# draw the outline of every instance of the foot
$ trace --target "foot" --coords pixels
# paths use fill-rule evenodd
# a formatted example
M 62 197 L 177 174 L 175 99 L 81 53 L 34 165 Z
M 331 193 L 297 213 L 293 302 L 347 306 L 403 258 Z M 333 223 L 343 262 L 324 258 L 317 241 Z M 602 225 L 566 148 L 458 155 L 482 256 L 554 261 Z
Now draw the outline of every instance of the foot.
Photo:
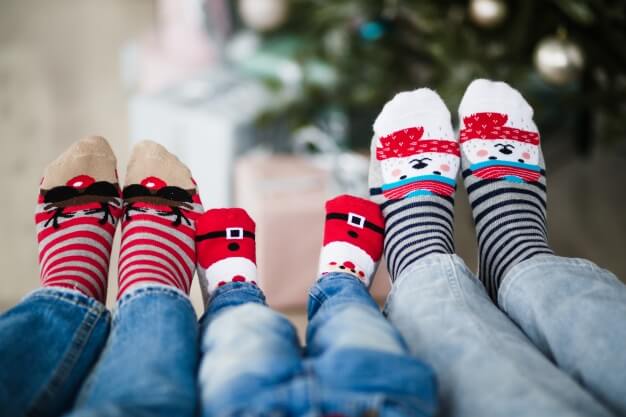
M 533 110 L 517 90 L 504 83 L 479 79 L 471 83 L 465 93 L 459 108 L 459 117 L 461 122 L 460 139 L 464 182 L 468 192 L 477 232 L 480 260 L 479 276 L 493 299 L 497 302 L 497 292 L 502 278 L 516 264 L 539 254 L 553 253 L 547 243 L 546 218 L 546 182 L 544 164 L 540 146 L 540 136 L 533 120 Z
M 123 191 L 124 203 L 124 213 L 122 223 L 122 236 L 118 272 L 119 285 L 118 298 L 138 286 L 162 285 L 175 287 L 188 295 L 196 265 L 195 240 L 196 231 L 195 220 L 203 210 L 196 185 L 188 168 L 162 146 L 154 142 L 145 141 L 139 143 L 133 148 L 127 168 L 127 175 Z
M 77 290 L 102 302 L 105 302 L 111 246 L 117 220 L 121 212 L 121 198 L 116 169 L 116 159 L 107 141 L 101 137 L 94 136 L 85 138 L 75 143 L 46 168 L 41 182 L 35 219 L 39 246 L 40 275 L 42 286 L 68 288 Z
M 369 287 L 379 261 L 382 255 L 384 223 L 379 206 L 373 202 L 349 195 L 342 195 L 326 202 L 326 215 L 323 245 L 320 258 L 319 275 L 322 276 L 332 272 L 341 272 L 353 275 Z
M 440 97 L 430 89 L 423 88 L 413 91 L 400 93 L 387 103 L 374 123 L 375 136 L 372 143 L 369 181 L 371 198 L 380 205 L 385 221 L 385 255 L 392 282 L 412 264 L 428 255 L 454 252 L 453 233 L 453 211 L 456 177 L 459 166 L 459 147 L 452 130 L 449 112 Z
M 248 282 L 256 286 L 256 259 L 255 236 L 255 224 L 246 211 L 240 208 L 210 209 L 198 219 L 198 233 L 196 237 L 198 258 L 198 269 L 202 285 L 206 290 L 205 305 L 215 289 L 231 282 Z

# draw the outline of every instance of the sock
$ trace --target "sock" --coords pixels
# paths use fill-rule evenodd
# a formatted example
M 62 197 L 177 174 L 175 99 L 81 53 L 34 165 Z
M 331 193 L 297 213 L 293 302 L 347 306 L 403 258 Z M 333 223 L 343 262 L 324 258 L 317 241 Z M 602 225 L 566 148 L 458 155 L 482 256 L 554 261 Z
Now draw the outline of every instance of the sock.
M 117 220 L 121 212 L 121 199 L 116 170 L 116 159 L 107 141 L 101 137 L 88 137 L 75 143 L 46 168 L 41 182 L 35 218 L 39 251 L 40 277 L 42 286 L 68 288 L 77 290 L 102 302 L 106 299 L 107 281 L 111 247 Z
M 422 88 L 414 91 L 399 93 L 385 105 L 374 124 L 375 135 L 372 142 L 369 181 L 371 199 L 380 205 L 385 221 L 384 253 L 392 281 L 415 262 L 431 254 L 446 254 L 454 252 L 453 226 L 453 213 L 456 178 L 459 166 L 459 147 L 452 130 L 449 112 L 440 97 L 433 90 Z
M 350 195 L 343 195 L 325 202 L 326 214 L 324 232 L 323 245 L 320 256 L 319 271 L 320 276 L 333 272 L 343 272 L 353 275 L 369 287 L 382 254 L 384 222 L 378 205 L 370 201 Z
M 497 301 L 497 292 L 503 276 L 516 264 L 539 254 L 552 253 L 547 243 L 546 218 L 546 182 L 543 157 L 541 152 L 539 133 L 533 121 L 533 110 L 518 92 L 503 82 L 493 82 L 486 80 L 476 80 L 467 88 L 459 108 L 459 115 L 461 123 L 460 139 L 464 182 L 468 193 L 476 228 L 479 251 L 479 276 L 493 300 Z
M 202 293 L 209 297 L 219 287 L 231 282 L 248 282 L 256 285 L 256 261 L 255 224 L 246 211 L 240 208 L 209 209 L 198 220 L 198 233 L 196 237 L 198 258 L 198 268 L 201 284 L 207 289 Z
M 195 243 L 196 228 L 195 221 L 202 211 L 202 207 L 196 185 L 188 168 L 161 145 L 150 141 L 143 141 L 134 146 L 128 165 L 125 186 L 123 190 L 124 204 L 124 213 L 122 219 L 122 233 L 118 272 L 119 287 L 118 299 L 131 290 L 139 286 L 156 285 L 174 286 L 188 295 L 196 264 Z

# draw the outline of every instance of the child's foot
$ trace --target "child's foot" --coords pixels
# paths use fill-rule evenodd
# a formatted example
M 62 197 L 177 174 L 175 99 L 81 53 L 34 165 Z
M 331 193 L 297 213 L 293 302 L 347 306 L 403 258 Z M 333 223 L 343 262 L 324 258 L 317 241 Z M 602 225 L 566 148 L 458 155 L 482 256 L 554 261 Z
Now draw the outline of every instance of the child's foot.
M 111 247 L 117 220 L 121 212 L 121 199 L 116 170 L 116 159 L 107 141 L 101 137 L 94 136 L 83 139 L 75 143 L 46 168 L 41 182 L 35 219 L 39 246 L 39 257 L 41 282 L 43 287 L 63 287 L 77 290 L 102 302 L 105 300 Z
M 449 112 L 439 96 L 430 89 L 423 88 L 414 91 L 399 93 L 386 104 L 374 124 L 375 137 L 372 143 L 369 183 L 371 199 L 380 204 L 385 221 L 385 256 L 392 280 L 396 279 L 408 266 L 428 255 L 440 253 L 446 254 L 454 252 L 453 227 L 453 212 L 456 177 L 459 166 L 459 146 L 453 134 Z
M 382 255 L 384 223 L 379 206 L 373 202 L 349 195 L 342 195 L 326 202 L 326 215 L 323 245 L 321 252 L 319 270 L 320 276 L 332 272 L 342 272 L 352 274 L 369 287 L 379 261 Z
M 195 219 L 203 211 L 196 185 L 188 168 L 162 146 L 154 142 L 145 141 L 139 143 L 133 148 L 127 168 L 127 175 L 123 191 L 124 203 L 124 212 L 122 220 L 122 236 L 118 270 L 119 284 L 118 299 L 128 291 L 139 286 L 156 285 L 174 286 L 188 295 L 196 264 L 195 243 L 196 228 Z
M 504 83 L 480 79 L 472 82 L 467 89 L 459 108 L 459 116 L 461 123 L 460 139 L 464 182 L 467 189 L 476 227 L 480 258 L 480 277 L 493 299 L 497 302 L 497 293 L 502 277 L 517 263 L 539 254 L 553 253 L 547 243 L 546 218 L 546 180 L 538 130 L 533 121 L 533 110 L 517 90 Z
M 202 286 L 207 290 L 203 292 L 207 297 L 205 304 L 215 289 L 230 282 L 248 282 L 256 285 L 256 259 L 255 236 L 255 224 L 246 211 L 240 208 L 210 209 L 197 219 L 198 231 L 196 238 L 198 258 L 198 269 Z

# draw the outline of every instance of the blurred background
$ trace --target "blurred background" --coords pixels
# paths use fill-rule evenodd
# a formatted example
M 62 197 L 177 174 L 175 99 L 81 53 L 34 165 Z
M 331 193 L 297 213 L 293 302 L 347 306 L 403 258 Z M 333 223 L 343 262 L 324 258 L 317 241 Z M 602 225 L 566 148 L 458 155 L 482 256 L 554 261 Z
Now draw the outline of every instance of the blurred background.
M 476 76 L 504 80 L 519 88 L 532 105 L 541 132 L 549 179 L 549 227 L 551 244 L 559 255 L 588 258 L 626 279 L 626 2 L 599 0 L 332 0 L 54 0 L 2 0 L 0 7 L 0 118 L 2 203 L 0 253 L 0 312 L 38 286 L 37 248 L 34 236 L 33 213 L 42 168 L 75 140 L 90 133 L 107 137 L 117 154 L 121 178 L 132 143 L 148 138 L 161 142 L 190 166 L 199 184 L 205 207 L 240 205 L 249 210 L 257 222 L 259 277 L 271 304 L 301 318 L 307 289 L 314 279 L 322 234 L 324 199 L 341 192 L 367 195 L 368 144 L 373 120 L 384 103 L 400 90 L 429 86 L 439 91 L 453 114 L 468 83 Z M 473 269 L 476 265 L 474 229 L 463 189 L 458 191 L 456 219 L 456 250 Z M 377 279 L 376 296 L 383 300 L 388 285 L 384 270 Z M 116 295 L 114 278 L 110 280 L 109 305 Z M 197 310 L 202 310 L 197 288 L 192 292 Z

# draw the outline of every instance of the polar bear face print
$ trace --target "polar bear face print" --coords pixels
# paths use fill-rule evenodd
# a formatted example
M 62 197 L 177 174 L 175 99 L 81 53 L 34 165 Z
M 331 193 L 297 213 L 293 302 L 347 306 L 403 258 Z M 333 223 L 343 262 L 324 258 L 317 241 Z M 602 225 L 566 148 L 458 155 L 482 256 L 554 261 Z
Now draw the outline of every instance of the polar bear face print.
M 381 161 L 381 167 L 384 184 L 388 184 L 416 177 L 428 175 L 433 175 L 442 176 L 454 180 L 459 166 L 459 159 L 456 155 L 436 152 L 424 152 L 418 154 L 406 157 L 399 157 L 389 158 Z
M 472 139 L 461 144 L 462 151 L 471 164 L 489 161 L 498 161 L 496 160 L 522 163 L 532 165 L 538 165 L 539 161 L 539 147 L 536 145 L 515 140 L 501 139 Z

